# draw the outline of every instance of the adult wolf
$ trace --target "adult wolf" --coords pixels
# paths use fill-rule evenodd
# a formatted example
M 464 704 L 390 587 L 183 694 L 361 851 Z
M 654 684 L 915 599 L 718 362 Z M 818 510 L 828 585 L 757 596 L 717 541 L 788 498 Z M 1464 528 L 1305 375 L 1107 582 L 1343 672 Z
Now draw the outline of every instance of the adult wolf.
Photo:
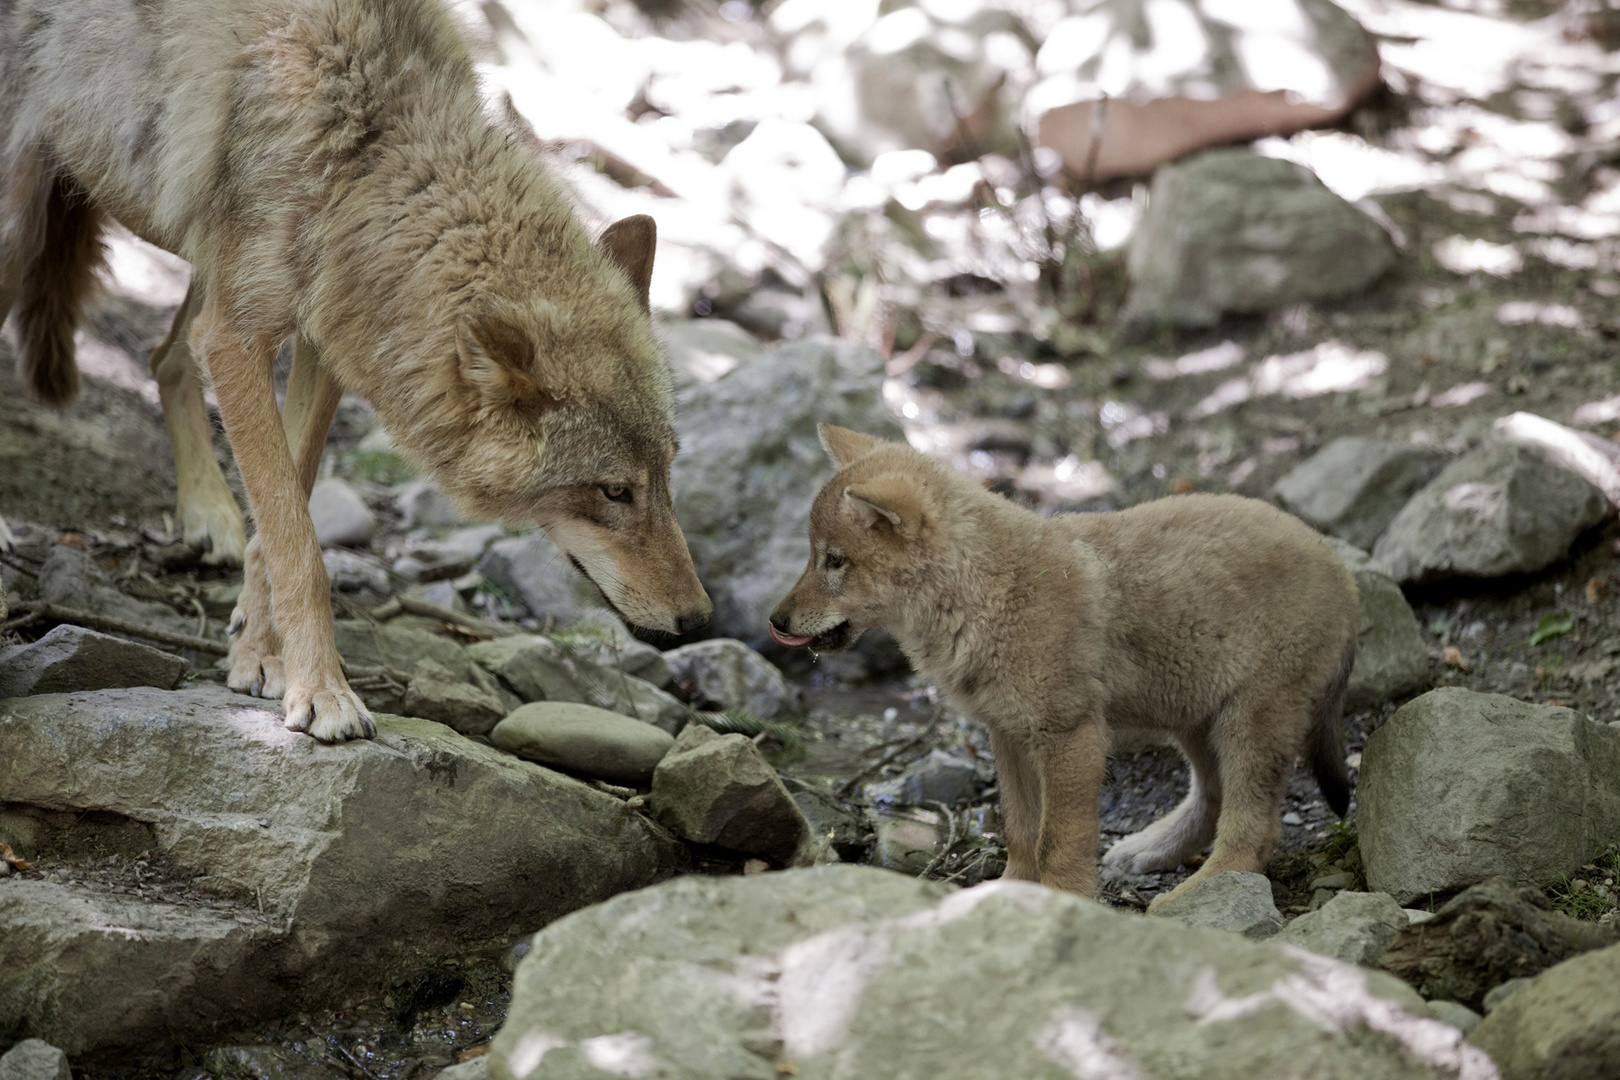
M 667 483 L 674 444 L 670 375 L 655 346 L 646 303 L 655 235 L 645 216 L 615 223 L 595 246 L 518 134 L 485 118 L 466 46 L 436 0 L 0 0 L 0 311 L 16 310 L 24 377 L 45 398 L 69 396 L 76 381 L 71 331 L 99 257 L 98 231 L 107 217 L 192 262 L 193 290 L 169 343 L 184 346 L 209 370 L 258 530 L 246 553 L 243 596 L 234 616 L 229 685 L 285 699 L 288 726 L 330 741 L 372 734 L 372 720 L 345 681 L 333 639 L 328 583 L 306 505 L 331 417 L 343 388 L 365 396 L 402 447 L 472 514 L 514 522 L 536 520 L 630 622 L 673 633 L 702 625 L 711 610 L 672 513 Z M 277 344 L 292 332 L 299 341 L 284 415 L 278 413 L 270 369 Z

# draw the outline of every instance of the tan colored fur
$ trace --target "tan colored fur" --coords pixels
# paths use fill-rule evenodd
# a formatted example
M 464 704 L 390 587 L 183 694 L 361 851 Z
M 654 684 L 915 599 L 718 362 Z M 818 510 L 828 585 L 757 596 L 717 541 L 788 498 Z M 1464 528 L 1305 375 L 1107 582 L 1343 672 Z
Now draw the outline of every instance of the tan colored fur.
M 655 344 L 645 304 L 654 237 L 650 218 L 627 219 L 594 245 L 520 133 L 486 119 L 464 42 L 435 0 L 0 0 L 0 312 L 27 301 L 31 266 L 74 284 L 91 272 L 96 247 L 45 248 L 51 192 L 64 184 L 84 192 L 83 213 L 108 216 L 193 264 L 193 292 L 154 359 L 180 467 L 182 494 L 203 520 L 186 528 L 229 540 L 227 495 L 205 461 L 200 391 L 184 352 L 207 367 L 256 521 L 230 662 L 232 687 L 284 694 L 289 726 L 332 740 L 369 734 L 370 718 L 345 682 L 333 643 L 327 580 L 306 503 L 339 389 L 364 395 L 403 449 L 474 517 L 541 524 L 630 621 L 671 633 L 702 624 L 710 609 L 669 506 L 668 469 L 675 447 L 670 376 Z M 41 356 L 30 382 L 46 395 L 72 372 L 71 350 L 41 345 L 70 340 L 77 285 L 63 293 L 43 330 L 21 325 L 24 357 Z M 278 414 L 270 369 L 277 344 L 295 332 L 300 346 L 294 380 L 305 395 Z
M 1213 854 L 1176 892 L 1224 870 L 1262 871 L 1280 836 L 1279 805 L 1298 753 L 1308 752 L 1327 791 L 1344 780 L 1337 714 L 1360 616 L 1355 583 L 1327 546 L 1301 522 L 1262 502 L 1235 496 L 1193 495 L 1165 499 L 1118 512 L 1038 516 L 906 447 L 823 425 L 823 441 L 840 472 L 816 498 L 811 514 L 811 564 L 772 615 L 773 636 L 791 645 L 818 636 L 811 648 L 843 648 L 874 626 L 891 630 L 919 672 L 938 683 L 957 707 L 989 728 L 997 760 L 1009 861 L 1005 874 L 1088 895 L 1097 887 L 1098 798 L 1111 731 L 1145 728 L 1171 734 L 1193 766 L 1187 799 L 1163 819 L 1113 845 L 1104 862 L 1139 872 L 1173 868 L 1214 843 Z

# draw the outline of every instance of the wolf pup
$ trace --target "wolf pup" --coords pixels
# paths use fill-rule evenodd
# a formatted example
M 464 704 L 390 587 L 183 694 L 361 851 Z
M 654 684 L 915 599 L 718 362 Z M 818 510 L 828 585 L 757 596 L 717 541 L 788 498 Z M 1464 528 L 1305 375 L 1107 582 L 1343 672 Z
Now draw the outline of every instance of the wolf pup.
M 98 234 L 108 217 L 193 264 L 193 290 L 167 343 L 207 366 L 258 530 L 245 552 L 245 586 L 234 618 L 228 685 L 285 700 L 287 726 L 328 742 L 373 734 L 371 717 L 346 682 L 335 647 L 327 577 L 306 504 L 341 391 L 365 396 L 398 442 L 474 517 L 538 523 L 629 622 L 672 633 L 703 625 L 711 610 L 672 512 L 667 479 L 675 445 L 670 375 L 654 341 L 647 305 L 655 232 L 645 216 L 617 222 L 594 244 L 520 135 L 485 118 L 469 51 L 438 0 L 16 0 L 0 5 L 0 312 L 15 311 L 23 379 L 46 401 L 70 398 L 77 381 L 71 334 L 101 254 Z M 298 341 L 285 409 L 278 412 L 271 367 L 277 345 L 291 333 Z
M 1191 790 L 1178 807 L 1140 832 L 1115 842 L 1103 862 L 1136 873 L 1174 868 L 1215 844 L 1205 865 L 1158 903 L 1226 870 L 1261 871 L 1280 838 L 1280 804 L 1297 755 L 1303 748 L 1326 800 L 1342 816 L 1349 804 L 1339 719 L 1360 617 L 1356 584 L 1329 548 L 1306 525 L 1261 501 L 1230 495 L 1186 495 L 1114 512 L 1039 517 L 909 448 L 822 424 L 821 441 L 839 472 L 812 504 L 810 564 L 770 617 L 770 635 L 783 646 L 829 651 L 847 647 L 870 627 L 890 628 L 918 671 L 939 684 L 956 706 L 988 727 L 997 763 L 1009 876 L 1092 896 L 1097 888 L 1098 801 L 1111 730 L 1150 729 L 1171 734 L 1192 766 Z

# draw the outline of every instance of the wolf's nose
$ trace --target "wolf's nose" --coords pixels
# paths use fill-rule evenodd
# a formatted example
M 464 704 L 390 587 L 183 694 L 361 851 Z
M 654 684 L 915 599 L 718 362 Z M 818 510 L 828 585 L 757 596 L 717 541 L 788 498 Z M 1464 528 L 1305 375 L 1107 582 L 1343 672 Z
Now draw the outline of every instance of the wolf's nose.
M 677 616 L 677 627 L 678 633 L 683 635 L 700 629 L 708 625 L 710 618 L 710 610 L 701 610 Z

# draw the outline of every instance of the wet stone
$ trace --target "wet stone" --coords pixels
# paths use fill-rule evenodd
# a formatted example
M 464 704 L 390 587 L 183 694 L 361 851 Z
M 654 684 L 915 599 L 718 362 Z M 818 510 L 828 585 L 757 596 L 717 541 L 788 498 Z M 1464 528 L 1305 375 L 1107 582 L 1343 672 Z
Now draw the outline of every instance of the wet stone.
M 679 684 L 698 708 L 722 711 L 742 710 L 764 719 L 775 719 L 801 715 L 804 710 L 802 693 L 769 661 L 742 642 L 728 638 L 716 638 L 676 648 L 663 655 L 675 682 Z
M 933 749 L 926 757 L 910 766 L 893 779 L 867 785 L 866 792 L 873 805 L 900 805 L 920 807 L 931 807 L 938 802 L 952 808 L 974 797 L 978 789 L 979 777 L 973 764 L 943 750 Z
M 1276 939 L 1348 963 L 1364 966 L 1374 965 L 1397 933 L 1406 927 L 1408 921 L 1404 912 L 1392 897 L 1379 893 L 1340 892 L 1320 908 L 1299 917 L 1282 930 Z
M 405 694 L 402 709 L 404 714 L 442 723 L 465 735 L 474 736 L 486 735 L 509 712 L 498 693 L 469 681 L 459 679 L 445 666 L 431 659 L 424 659 L 417 664 Z

